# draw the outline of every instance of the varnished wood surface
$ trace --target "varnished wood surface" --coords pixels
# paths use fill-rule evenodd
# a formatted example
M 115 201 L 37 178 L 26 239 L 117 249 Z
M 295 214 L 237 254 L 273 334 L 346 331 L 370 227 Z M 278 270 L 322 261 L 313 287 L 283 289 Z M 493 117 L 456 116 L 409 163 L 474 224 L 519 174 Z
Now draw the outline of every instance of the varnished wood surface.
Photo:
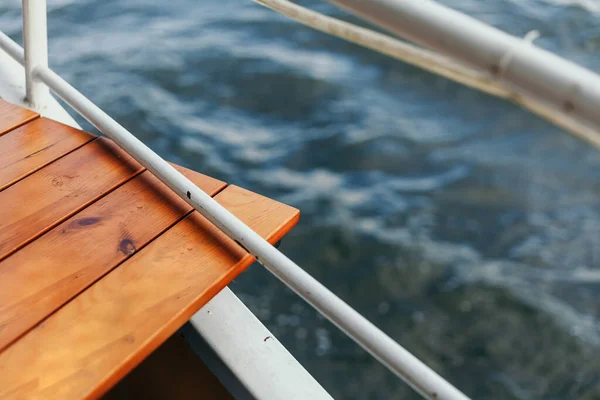
M 196 311 L 252 262 L 253 258 L 168 189 L 111 141 L 86 134 L 0 101 L 0 399 L 67 399 L 98 398 L 161 344 Z M 223 182 L 177 167 L 210 195 L 218 194 L 215 198 L 273 244 L 297 222 L 298 210 L 234 186 L 227 187 Z
M 0 351 L 33 326 L 149 242 L 185 216 L 193 209 L 150 173 L 146 171 L 88 207 L 0 263 Z M 224 182 L 187 170 L 179 168 L 183 173 L 208 194 L 213 195 L 226 186 Z
M 0 354 L 0 398 L 63 399 L 96 398 L 106 391 L 155 349 L 241 271 L 253 262 L 253 258 L 195 211 L 67 304 Z M 236 187 L 228 187 L 215 197 L 258 233 L 272 241 L 280 235 L 280 230 L 293 224 L 298 218 L 297 210 Z
M 87 133 L 45 118 L 38 118 L 29 123 L 0 136 L 0 191 L 10 185 L 66 154 L 92 140 L 95 137 Z
M 300 217 L 300 211 L 287 205 L 273 200 L 235 185 L 229 185 L 225 191 L 216 198 L 220 204 L 237 216 L 241 220 L 259 234 L 264 237 L 273 245 L 277 242 L 296 225 Z
M 112 142 L 100 138 L 89 143 L 33 174 L 0 192 L 0 259 L 32 240 L 92 202 L 142 171 L 142 167 Z
M 172 336 L 105 395 L 101 400 L 130 400 L 134 399 L 153 400 L 196 400 L 200 399 L 215 400 L 232 400 L 233 398 L 226 389 L 203 363 L 199 357 L 193 352 L 182 337 L 177 333 Z
M 39 114 L 24 108 L 12 104 L 0 99 L 0 135 L 1 135 L 13 129 L 29 122 L 38 117 L 39 117 Z

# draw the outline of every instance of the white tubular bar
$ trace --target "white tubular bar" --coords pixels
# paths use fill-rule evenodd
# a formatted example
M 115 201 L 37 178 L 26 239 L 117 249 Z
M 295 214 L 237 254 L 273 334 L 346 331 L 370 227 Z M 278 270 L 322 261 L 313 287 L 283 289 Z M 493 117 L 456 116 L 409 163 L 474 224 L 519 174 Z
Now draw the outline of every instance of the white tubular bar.
M 0 32 L 0 47 L 10 56 L 19 63 L 24 66 L 25 64 L 24 54 L 24 50 L 15 42 L 5 34 L 2 32 Z
M 252 0 L 258 3 L 312 28 L 381 53 L 401 61 L 491 95 L 496 96 L 515 103 L 586 141 L 600 150 L 600 130 L 595 130 L 581 119 L 573 117 L 562 108 L 558 108 L 541 99 L 527 95 L 514 86 L 510 88 L 489 72 L 473 68 L 455 59 L 387 35 L 349 23 L 345 21 L 321 14 L 296 4 L 290 0 Z M 508 56 L 505 61 L 509 61 Z
M 46 105 L 49 94 L 49 88 L 44 84 L 36 80 L 33 72 L 36 67 L 48 68 L 47 29 L 47 21 L 46 0 L 23 0 L 22 4 L 23 24 L 23 39 L 25 52 L 24 63 L 26 78 L 26 100 L 33 108 L 39 111 Z
M 473 18 L 441 5 L 431 0 L 325 0 L 350 11 L 359 16 L 410 40 L 466 63 L 480 70 L 488 71 L 499 78 L 508 85 L 520 89 L 524 92 L 585 121 L 598 131 L 600 124 L 600 77 L 591 71 L 532 45 L 526 45 L 523 39 L 512 36 Z
M 272 273 L 320 312 L 366 350 L 423 396 L 433 400 L 443 399 L 464 400 L 468 398 L 353 309 L 242 222 L 212 198 L 205 193 L 78 91 L 47 67 L 38 66 L 34 71 L 34 78 L 38 78 L 82 116 L 114 141 L 176 193 L 231 238 L 235 240 Z M 5 46 L 11 39 L 0 33 L 0 45 Z

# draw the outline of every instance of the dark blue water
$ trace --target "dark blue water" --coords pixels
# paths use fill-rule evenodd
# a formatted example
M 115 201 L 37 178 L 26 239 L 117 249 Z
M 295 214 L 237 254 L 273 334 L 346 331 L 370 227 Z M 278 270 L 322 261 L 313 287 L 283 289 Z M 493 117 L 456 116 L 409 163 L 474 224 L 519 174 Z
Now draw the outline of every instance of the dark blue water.
M 50 59 L 53 68 L 154 149 L 170 160 L 290 204 L 303 211 L 299 226 L 283 241 L 282 250 L 417 356 L 471 396 L 483 399 L 600 399 L 600 152 L 518 108 L 302 26 L 248 1 L 49 0 Z M 258 266 L 254 266 L 230 286 L 334 397 L 352 399 L 417 398 L 411 391 Z M 535 28 L 542 34 L 539 44 L 600 72 L 600 0 L 446 0 L 445 3 L 519 36 Z M 20 41 L 20 0 L 5 0 L 0 3 L 0 28 Z M 301 2 L 327 14 L 348 17 L 333 7 L 315 0 Z

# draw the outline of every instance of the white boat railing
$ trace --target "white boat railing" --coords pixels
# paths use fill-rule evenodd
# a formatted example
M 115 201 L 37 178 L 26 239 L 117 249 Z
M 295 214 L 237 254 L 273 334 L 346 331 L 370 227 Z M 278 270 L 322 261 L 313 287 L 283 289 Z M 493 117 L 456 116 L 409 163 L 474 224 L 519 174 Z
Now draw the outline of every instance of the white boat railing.
M 600 125 L 600 75 L 534 45 L 531 38 L 518 38 L 469 16 L 430 0 L 324 0 L 339 6 L 400 36 L 459 61 L 480 71 L 487 72 L 494 78 L 521 94 L 532 97 L 576 118 L 588 124 L 597 131 Z
M 389 35 L 360 26 L 314 11 L 288 0 L 253 0 L 256 2 L 307 26 L 388 56 L 477 90 L 513 102 L 600 149 L 600 133 L 599 126 L 580 117 L 574 101 L 570 96 L 577 93 L 568 93 L 550 101 L 540 93 L 530 93 L 510 80 L 506 72 L 514 67 L 513 60 L 517 52 L 541 51 L 532 46 L 539 33 L 531 30 L 523 39 L 513 38 L 514 47 L 507 51 L 499 60 L 497 69 L 493 67 L 482 69 L 457 58 L 450 48 L 444 47 L 438 51 L 433 46 L 426 48 L 401 40 Z M 588 82 L 584 78 L 591 73 L 586 70 L 585 76 L 574 73 L 582 67 L 566 62 L 572 66 L 567 69 L 556 68 L 555 64 L 550 63 L 558 74 L 563 74 L 562 81 L 575 86 Z M 415 36 L 420 37 L 415 31 L 412 36 L 405 32 L 411 32 L 410 28 L 405 24 L 394 30 L 407 40 Z M 594 74 L 593 80 L 598 88 L 598 76 Z M 365 15 L 362 8 L 356 12 L 360 16 Z M 420 43 L 427 45 L 427 41 L 423 37 Z M 359 3 L 364 8 L 369 1 Z M 576 103 L 588 101 L 580 99 Z M 421 7 L 421 4 L 411 6 Z
M 44 95 L 39 85 L 45 85 L 74 109 L 78 113 L 115 142 L 211 222 L 255 257 L 257 261 L 372 355 L 424 397 L 431 399 L 467 399 L 466 396 L 402 347 L 325 287 L 199 188 L 143 143 L 48 67 L 47 58 L 47 39 L 40 39 L 38 35 L 47 36 L 45 0 L 23 0 L 23 14 L 25 31 L 24 51 L 11 39 L 0 31 L 0 47 L 25 67 L 28 100 L 35 109 L 43 108 L 42 100 Z

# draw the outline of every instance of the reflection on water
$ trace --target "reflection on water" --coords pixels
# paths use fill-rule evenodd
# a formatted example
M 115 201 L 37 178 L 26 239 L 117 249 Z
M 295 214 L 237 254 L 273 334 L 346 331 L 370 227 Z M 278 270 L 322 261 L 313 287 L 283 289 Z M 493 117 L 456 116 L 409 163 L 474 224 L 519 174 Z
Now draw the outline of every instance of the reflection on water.
M 600 398 L 600 294 L 600 180 L 600 153 L 520 109 L 339 40 L 307 29 L 250 2 L 230 0 L 196 2 L 191 0 L 153 1 L 49 0 L 51 66 L 167 159 L 297 206 L 303 212 L 299 226 L 285 239 L 281 249 L 380 327 L 472 397 L 489 399 Z M 230 286 L 336 398 L 413 398 L 417 396 L 257 265 Z M 537 43 L 598 71 L 600 58 L 600 2 L 596 0 L 447 0 L 443 2 L 520 36 L 535 28 L 543 35 Z M 20 1 L 8 0 L 0 5 L 0 28 L 20 40 Z M 344 13 L 316 0 L 301 2 L 321 11 L 344 17 Z

